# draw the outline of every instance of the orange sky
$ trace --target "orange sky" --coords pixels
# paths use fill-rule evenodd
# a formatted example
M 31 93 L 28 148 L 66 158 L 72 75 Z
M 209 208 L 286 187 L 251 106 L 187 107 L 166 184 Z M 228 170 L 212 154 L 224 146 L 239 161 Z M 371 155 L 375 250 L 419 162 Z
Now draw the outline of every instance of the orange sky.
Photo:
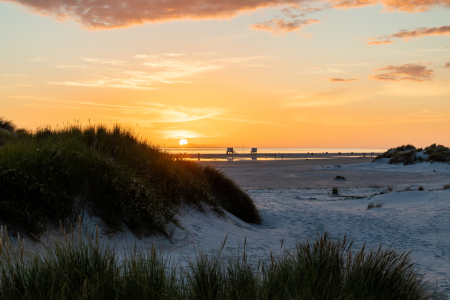
M 31 129 L 45 125 L 59 126 L 66 122 L 103 123 L 120 122 L 135 127 L 138 132 L 155 143 L 166 147 L 177 146 L 180 139 L 186 138 L 191 146 L 267 147 L 386 148 L 408 143 L 421 147 L 434 143 L 450 144 L 450 20 L 449 15 L 450 1 L 333 1 L 329 2 L 270 0 L 244 1 L 180 0 L 158 1 L 126 0 L 118 2 L 102 0 L 81 2 L 76 6 L 69 0 L 56 1 L 2 0 L 0 4 L 0 40 L 0 115 L 13 120 L 20 126 Z

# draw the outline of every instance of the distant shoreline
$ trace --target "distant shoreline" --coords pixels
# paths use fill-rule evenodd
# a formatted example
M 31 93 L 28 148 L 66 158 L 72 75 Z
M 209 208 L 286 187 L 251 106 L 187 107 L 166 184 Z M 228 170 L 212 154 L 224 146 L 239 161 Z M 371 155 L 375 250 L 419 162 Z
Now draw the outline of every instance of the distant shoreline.
M 280 160 L 284 159 L 288 160 L 297 159 L 328 159 L 351 158 L 374 158 L 382 152 L 369 153 L 371 152 L 355 152 L 353 153 L 309 153 L 311 154 L 303 153 L 262 153 L 252 154 L 248 153 L 242 154 L 235 153 L 235 154 L 202 153 L 172 153 L 173 156 L 181 158 L 207 160 L 217 159 L 224 160 Z

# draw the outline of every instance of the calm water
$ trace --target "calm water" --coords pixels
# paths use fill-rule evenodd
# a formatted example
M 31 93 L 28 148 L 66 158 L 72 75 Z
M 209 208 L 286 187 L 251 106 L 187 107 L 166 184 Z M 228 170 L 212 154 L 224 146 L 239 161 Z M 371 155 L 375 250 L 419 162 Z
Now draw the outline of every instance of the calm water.
M 359 153 L 369 153 L 373 152 L 378 153 L 384 152 L 388 149 L 352 148 L 289 148 L 257 148 L 257 152 L 263 154 L 268 153 L 279 154 L 296 153 L 322 153 L 326 152 L 331 153 L 352 153 L 350 152 Z M 198 154 L 196 153 L 205 154 L 226 154 L 226 149 L 228 149 L 224 147 L 210 148 L 188 148 L 178 147 L 176 148 L 162 148 L 165 150 L 175 153 Z M 233 148 L 236 153 L 241 154 L 247 154 L 251 152 L 251 148 L 246 148 L 239 147 L 237 148 Z

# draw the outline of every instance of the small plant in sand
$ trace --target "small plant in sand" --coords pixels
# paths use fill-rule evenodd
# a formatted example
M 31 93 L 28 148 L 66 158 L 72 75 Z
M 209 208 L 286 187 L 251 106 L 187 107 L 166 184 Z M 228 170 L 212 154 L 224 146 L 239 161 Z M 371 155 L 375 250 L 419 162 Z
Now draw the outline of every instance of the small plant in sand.
M 419 186 L 418 189 L 418 191 L 424 191 L 424 187 L 423 186 Z
M 445 190 L 450 188 L 450 184 L 446 184 L 448 185 L 444 185 L 443 188 Z
M 388 186 L 387 189 L 389 192 L 392 192 L 394 188 L 393 186 Z
M 339 176 L 339 175 L 335 177 L 334 180 L 346 180 L 344 176 Z
M 407 187 L 404 187 L 403 191 L 411 191 L 411 187 L 409 186 L 405 186 Z
M 334 195 L 338 195 L 339 194 L 339 190 L 338 187 L 333 187 L 332 190 L 332 194 Z
M 367 208 L 367 209 L 376 208 L 382 207 L 383 205 L 382 203 L 370 202 L 369 201 Z

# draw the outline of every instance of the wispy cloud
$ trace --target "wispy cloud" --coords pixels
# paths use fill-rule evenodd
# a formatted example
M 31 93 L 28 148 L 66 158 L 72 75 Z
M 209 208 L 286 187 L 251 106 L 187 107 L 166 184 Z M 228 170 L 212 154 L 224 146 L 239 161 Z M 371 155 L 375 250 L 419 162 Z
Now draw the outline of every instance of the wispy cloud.
M 380 45 L 391 44 L 395 42 L 391 40 L 383 40 L 381 41 L 370 41 L 366 44 L 369 45 Z
M 293 73 L 297 74 L 321 74 L 340 73 L 347 73 L 346 71 L 339 69 L 328 67 L 324 67 L 315 66 L 309 68 L 314 70 L 310 71 L 306 71 L 304 72 L 296 71 Z
M 375 45 L 390 44 L 395 42 L 391 39 L 403 39 L 403 41 L 407 41 L 411 38 L 417 38 L 429 36 L 442 35 L 446 35 L 450 36 L 450 26 L 442 26 L 438 27 L 434 27 L 430 28 L 422 27 L 410 31 L 406 30 L 400 30 L 399 32 L 385 36 L 380 36 L 371 38 L 367 45 Z
M 82 65 L 57 65 L 54 67 L 61 69 L 92 69 L 92 67 L 90 67 Z
M 47 61 L 46 60 L 46 59 L 42 57 L 35 57 L 37 58 L 30 59 L 30 61 L 39 62 Z
M 375 69 L 375 71 L 388 71 L 383 73 L 374 75 L 369 77 L 369 79 L 376 80 L 389 81 L 393 81 L 408 80 L 421 82 L 420 81 L 432 80 L 433 74 L 433 70 L 427 68 L 426 66 L 414 64 L 405 64 L 397 66 L 390 65 L 383 68 Z
M 207 137 L 211 137 L 211 135 L 210 135 L 189 130 L 173 129 L 175 130 L 156 130 L 152 131 L 153 134 L 160 135 L 158 136 L 163 139 L 167 139 L 196 138 Z
M 183 53 L 165 53 L 161 55 L 153 55 L 138 54 L 134 56 L 135 61 L 128 63 L 118 60 L 91 58 L 82 57 L 81 59 L 89 65 L 56 65 L 57 68 L 87 69 L 90 72 L 85 74 L 85 78 L 76 80 L 56 81 L 49 82 L 49 84 L 72 86 L 118 88 L 138 90 L 149 90 L 159 88 L 160 84 L 191 83 L 189 79 L 198 75 L 206 72 L 225 68 L 229 65 L 241 65 L 263 60 L 270 59 L 265 56 L 235 57 L 218 59 L 210 59 L 203 57 L 200 61 L 197 55 L 190 55 Z
M 328 81 L 333 82 L 351 82 L 359 80 L 358 78 L 347 79 L 339 78 L 327 78 Z
M 397 0 L 395 1 L 389 0 L 334 0 L 331 2 L 334 8 L 343 9 L 364 7 L 365 6 L 373 6 L 379 4 L 383 5 L 385 11 L 391 11 L 414 12 L 421 12 L 428 11 L 434 8 L 439 7 L 443 7 L 450 8 L 450 0 Z
M 139 105 L 115 105 L 82 101 L 73 101 L 57 100 L 42 98 L 38 98 L 26 96 L 16 96 L 10 98 L 26 99 L 30 99 L 38 101 L 58 103 L 65 104 L 69 104 L 74 107 L 85 107 L 87 106 L 94 107 L 99 110 L 110 111 L 115 111 L 119 115 L 125 116 L 130 115 L 134 118 L 138 118 L 138 116 L 146 116 L 145 123 L 170 123 L 189 122 L 204 119 L 211 119 L 222 115 L 226 112 L 223 108 L 213 107 L 203 107 L 199 108 L 179 106 L 169 106 L 159 103 L 142 103 Z
M 295 95 L 287 98 L 280 102 L 281 107 L 288 108 L 320 107 L 335 106 L 340 105 L 344 105 L 354 101 L 362 100 L 366 98 L 370 95 L 367 90 L 361 89 L 345 89 L 334 89 L 333 90 Z
M 392 115 L 388 117 L 378 116 L 328 116 L 306 115 L 301 115 L 297 117 L 297 120 L 301 122 L 314 123 L 320 123 L 333 125 L 350 126 L 372 126 L 390 124 L 400 124 L 423 123 L 430 123 L 447 122 L 450 117 L 450 113 L 429 111 L 422 111 L 401 115 Z
M 268 21 L 252 24 L 250 28 L 255 30 L 266 31 L 270 32 L 274 36 L 284 36 L 290 32 L 298 32 L 307 25 L 322 23 L 318 20 L 314 19 L 296 19 L 288 21 L 281 19 L 274 19 Z

